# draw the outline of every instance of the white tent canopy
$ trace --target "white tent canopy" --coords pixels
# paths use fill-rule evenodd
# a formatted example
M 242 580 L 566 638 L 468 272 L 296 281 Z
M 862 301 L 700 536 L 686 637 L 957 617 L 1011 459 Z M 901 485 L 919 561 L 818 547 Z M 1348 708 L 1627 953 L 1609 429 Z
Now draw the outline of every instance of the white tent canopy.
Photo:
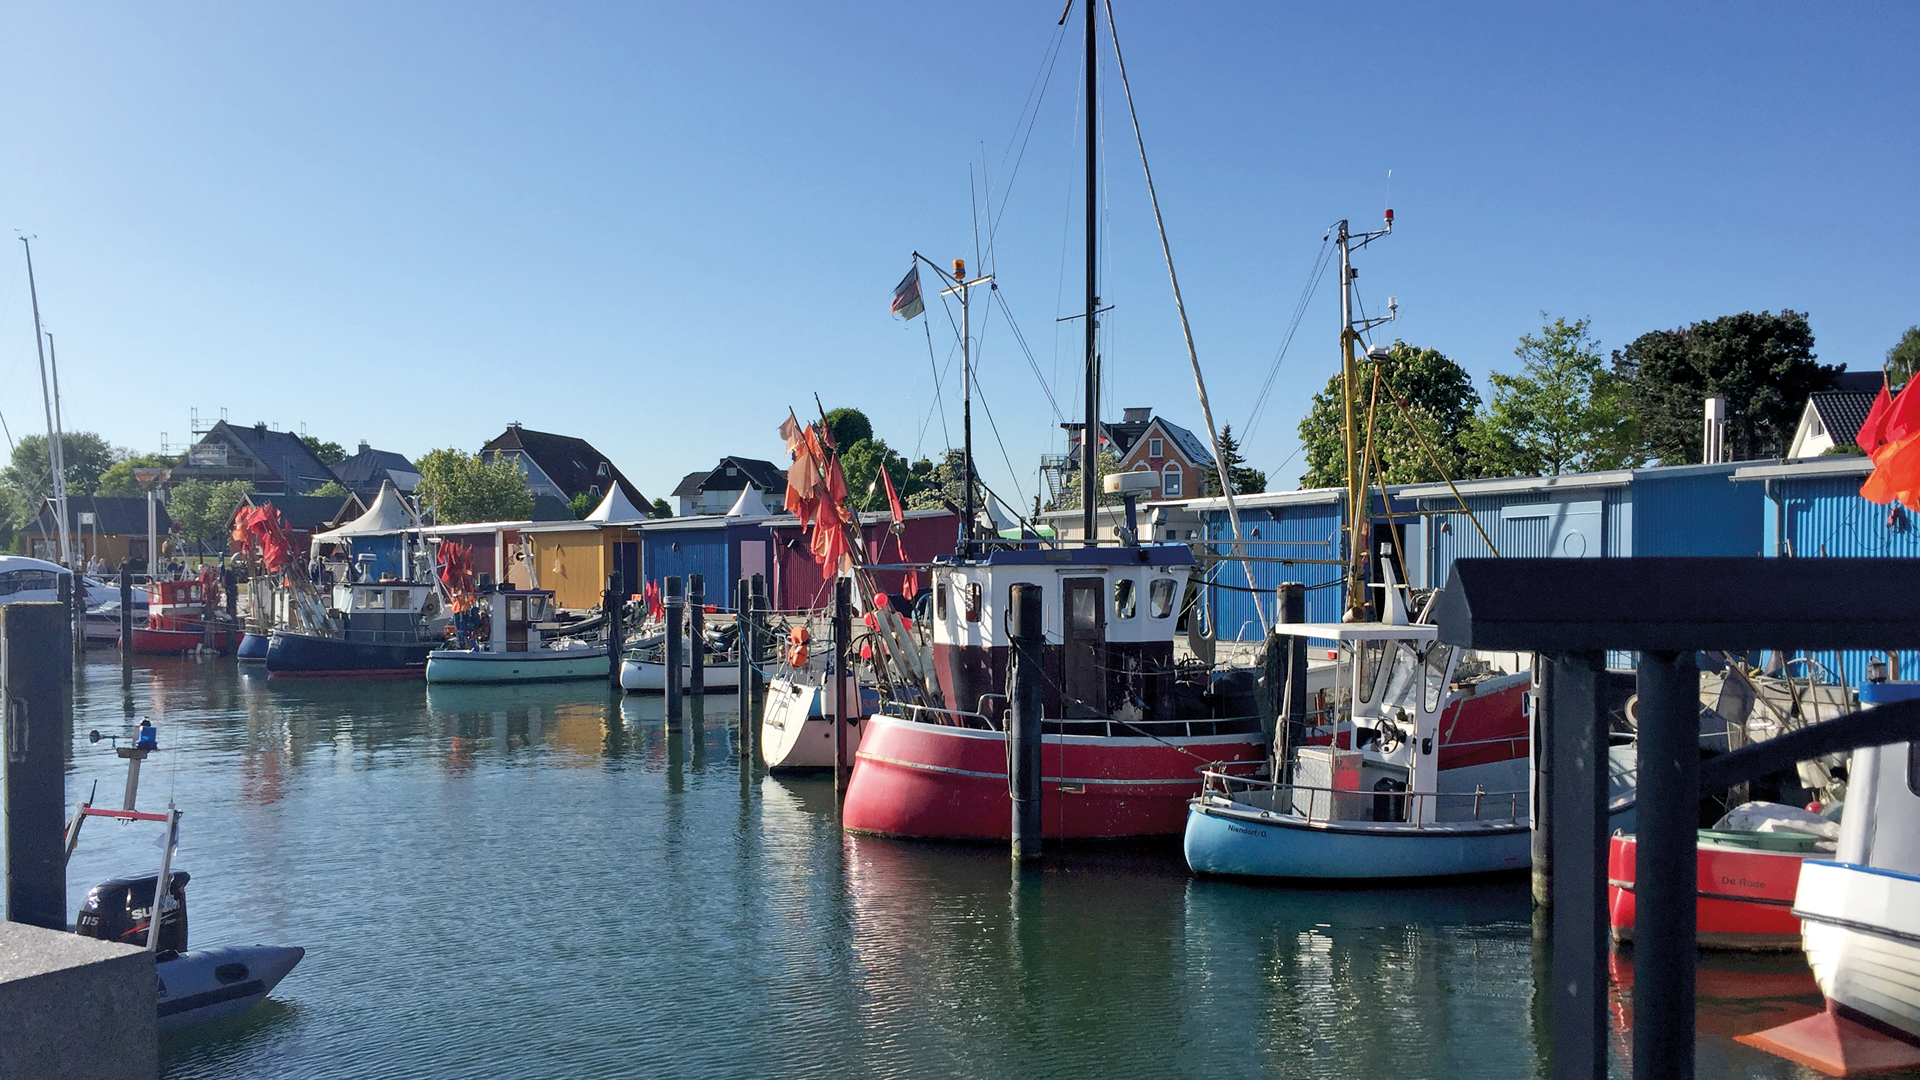
M 390 481 L 386 481 L 369 509 L 362 516 L 337 528 L 314 536 L 314 541 L 331 541 L 356 537 L 396 533 L 415 526 L 414 517 Z
M 632 521 L 645 518 L 646 514 L 634 506 L 630 499 L 626 497 L 620 484 L 615 482 L 598 505 L 584 520 L 601 523 Z
M 760 489 L 749 482 L 733 505 L 726 513 L 725 517 L 754 519 L 769 517 L 769 513 L 762 498 Z

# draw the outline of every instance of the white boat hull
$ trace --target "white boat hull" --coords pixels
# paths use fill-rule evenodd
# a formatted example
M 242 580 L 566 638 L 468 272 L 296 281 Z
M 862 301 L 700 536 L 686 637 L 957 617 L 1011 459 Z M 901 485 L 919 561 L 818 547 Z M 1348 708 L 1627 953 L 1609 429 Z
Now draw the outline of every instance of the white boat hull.
M 770 769 L 827 769 L 833 765 L 833 726 L 823 715 L 821 686 L 777 677 L 767 681 L 765 706 L 760 727 L 760 749 L 763 760 Z M 845 752 L 850 765 L 855 747 L 848 746 Z
M 1920 878 L 1885 869 L 1810 859 L 1802 864 L 1793 914 L 1803 919 L 1803 943 L 1807 959 L 1822 992 L 1829 1000 L 1920 1039 Z
M 666 686 L 666 664 L 634 659 L 630 657 L 622 660 L 620 671 L 620 685 L 629 692 L 664 693 Z M 737 692 L 739 683 L 737 663 L 728 662 L 723 664 L 710 663 L 704 666 L 704 688 L 708 691 Z M 683 692 L 687 692 L 691 674 L 691 662 L 683 662 L 681 684 Z
M 158 1026 L 162 1033 L 239 1014 L 263 999 L 305 957 L 303 948 L 255 945 L 191 950 L 155 964 L 158 989 Z
M 605 679 L 608 673 L 608 656 L 605 648 L 545 649 L 532 651 L 499 653 L 467 650 L 436 650 L 428 654 L 425 676 L 427 682 L 447 684 L 500 684 Z

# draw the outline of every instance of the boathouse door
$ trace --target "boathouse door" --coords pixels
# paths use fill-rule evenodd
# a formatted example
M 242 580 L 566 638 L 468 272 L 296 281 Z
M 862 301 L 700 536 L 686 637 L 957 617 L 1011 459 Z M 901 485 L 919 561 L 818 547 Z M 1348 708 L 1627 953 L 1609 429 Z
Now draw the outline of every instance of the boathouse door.
M 1063 715 L 1067 718 L 1107 717 L 1106 686 L 1107 653 L 1104 612 L 1104 578 L 1067 578 L 1063 583 L 1062 635 L 1063 639 Z

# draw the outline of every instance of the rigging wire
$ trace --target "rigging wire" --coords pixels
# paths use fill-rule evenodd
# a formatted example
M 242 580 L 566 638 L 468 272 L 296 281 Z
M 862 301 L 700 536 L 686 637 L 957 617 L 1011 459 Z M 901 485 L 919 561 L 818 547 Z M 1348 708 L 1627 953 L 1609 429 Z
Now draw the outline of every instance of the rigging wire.
M 1006 211 L 1010 195 L 1015 182 L 1050 82 L 1066 32 L 1062 23 L 1043 54 L 1042 65 L 1029 89 L 1027 101 L 1023 103 L 1021 118 L 1026 120 L 1026 131 L 1021 135 L 1019 120 L 1016 120 L 1015 131 L 1002 155 L 1002 164 L 1013 151 L 1013 139 L 1018 138 L 1020 143 L 1006 187 L 1003 191 L 1003 203 L 1000 218 L 988 212 L 987 250 L 991 258 L 997 232 Z
M 1332 263 L 1333 247 L 1329 235 L 1325 238 L 1306 282 L 1297 301 L 1287 330 L 1271 364 L 1264 383 L 1251 408 L 1242 435 L 1243 441 L 1251 438 L 1258 424 L 1284 358 L 1308 310 L 1319 285 Z
M 922 325 L 925 332 L 929 355 L 930 371 L 934 376 L 935 408 L 939 411 L 943 427 L 943 439 L 947 439 L 948 425 L 941 388 L 941 373 L 936 362 L 934 348 L 931 341 L 929 320 L 922 319 Z M 927 429 L 931 421 L 933 410 L 929 410 L 928 416 L 921 426 L 916 442 L 915 459 L 921 458 Z
M 1048 401 L 1056 420 L 1064 421 L 1064 416 L 1034 357 L 1005 300 L 1003 292 L 997 288 L 990 291 L 991 298 L 998 301 L 1014 336 L 1034 375 Z

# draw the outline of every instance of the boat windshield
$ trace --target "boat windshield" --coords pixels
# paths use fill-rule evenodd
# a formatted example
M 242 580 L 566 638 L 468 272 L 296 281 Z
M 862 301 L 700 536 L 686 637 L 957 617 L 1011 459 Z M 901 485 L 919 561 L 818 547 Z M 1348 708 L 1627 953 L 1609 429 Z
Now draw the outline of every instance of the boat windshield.
M 1423 665 L 1420 657 L 1410 645 L 1404 642 L 1395 642 L 1393 646 L 1391 665 L 1380 701 L 1384 713 L 1399 709 L 1412 713 L 1419 711 L 1417 698 L 1420 694 Z

